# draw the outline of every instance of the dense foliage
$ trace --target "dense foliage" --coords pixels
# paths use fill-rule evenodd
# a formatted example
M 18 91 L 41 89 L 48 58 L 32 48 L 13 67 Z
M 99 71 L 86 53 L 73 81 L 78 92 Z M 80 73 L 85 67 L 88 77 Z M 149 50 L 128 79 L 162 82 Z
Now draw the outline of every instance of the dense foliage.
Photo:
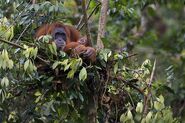
M 185 64 L 185 29 L 184 22 L 185 18 L 184 3 L 180 0 L 170 2 L 166 0 L 157 1 L 145 0 L 138 1 L 132 0 L 109 0 L 108 20 L 106 27 L 106 36 L 102 39 L 106 48 L 97 52 L 97 61 L 94 63 L 89 63 L 79 56 L 75 58 L 71 58 L 64 52 L 57 50 L 55 43 L 48 43 L 51 37 L 48 35 L 41 37 L 38 41 L 34 39 L 36 28 L 47 22 L 60 21 L 74 25 L 84 34 L 82 27 L 82 23 L 78 23 L 82 15 L 81 4 L 79 0 L 53 0 L 49 1 L 39 0 L 34 4 L 28 1 L 16 0 L 0 0 L 0 103 L 0 122 L 34 122 L 75 123 L 88 122 L 95 117 L 97 122 L 123 123 L 138 122 L 146 123 L 155 122 L 168 123 L 180 122 L 185 119 Z M 101 6 L 99 1 L 91 0 L 87 12 L 88 14 L 93 13 L 89 20 L 93 44 L 96 44 L 99 10 Z

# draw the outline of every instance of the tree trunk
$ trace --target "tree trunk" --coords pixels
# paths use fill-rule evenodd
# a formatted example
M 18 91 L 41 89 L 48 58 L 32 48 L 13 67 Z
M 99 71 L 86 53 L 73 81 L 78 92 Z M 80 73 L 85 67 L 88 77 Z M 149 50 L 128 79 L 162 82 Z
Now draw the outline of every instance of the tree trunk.
M 105 29 L 107 17 L 108 4 L 108 0 L 102 0 L 101 3 L 102 4 L 100 13 L 99 24 L 98 30 L 97 45 L 97 50 L 103 49 L 104 47 L 104 45 L 101 39 L 102 38 L 105 36 Z
M 97 97 L 95 94 L 91 93 L 89 93 L 88 96 L 89 100 L 88 98 L 89 102 L 87 106 L 88 113 L 87 114 L 87 122 L 90 123 L 96 123 L 97 121 L 97 105 L 98 107 L 97 102 L 98 102 Z

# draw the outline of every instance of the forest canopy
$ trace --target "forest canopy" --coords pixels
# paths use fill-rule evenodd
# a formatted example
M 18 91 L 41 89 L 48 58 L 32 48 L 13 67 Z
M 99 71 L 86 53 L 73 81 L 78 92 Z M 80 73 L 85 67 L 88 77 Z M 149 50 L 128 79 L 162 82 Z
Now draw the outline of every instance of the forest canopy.
M 185 0 L 78 0 L 0 0 L 0 123 L 76 123 L 163 123 L 179 123 L 185 121 L 185 20 Z

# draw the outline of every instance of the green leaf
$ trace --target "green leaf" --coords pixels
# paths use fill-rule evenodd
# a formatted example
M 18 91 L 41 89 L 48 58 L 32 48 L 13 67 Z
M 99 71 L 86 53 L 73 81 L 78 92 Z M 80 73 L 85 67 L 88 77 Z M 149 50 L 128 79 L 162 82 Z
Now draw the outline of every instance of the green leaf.
M 5 100 L 6 96 L 7 95 L 5 90 L 4 89 L 0 89 L 0 95 L 1 99 L 0 97 L 1 101 L 2 102 Z
M 8 60 L 8 68 L 11 69 L 13 68 L 13 61 L 12 60 Z
M 7 65 L 7 63 L 4 59 L 2 65 L 3 70 L 4 69 L 6 69 Z
M 127 118 L 131 120 L 133 119 L 133 116 L 130 110 L 128 110 L 127 114 Z
M 49 46 L 49 48 L 50 52 L 55 55 L 57 55 L 57 48 L 55 43 L 53 42 L 47 46 Z
M 9 85 L 9 81 L 7 77 L 4 77 L 1 81 L 1 86 L 4 87 L 8 87 Z
M 36 13 L 39 9 L 40 7 L 38 4 L 34 4 L 33 7 Z
M 57 110 L 57 113 L 59 116 L 60 117 L 66 118 L 68 116 L 70 109 L 69 111 L 69 106 L 66 104 L 61 104 L 60 107 L 59 107 L 55 110 Z
M 53 52 L 56 56 L 57 54 L 57 48 L 55 42 L 52 42 L 52 47 L 54 52 Z
M 125 123 L 126 116 L 124 115 L 126 114 L 122 114 L 120 117 L 120 121 L 121 123 Z
M 0 54 L 0 68 L 1 68 L 3 64 L 3 60 Z
M 103 55 L 103 59 L 104 59 L 106 63 L 108 58 L 107 53 L 104 53 L 101 55 Z
M 24 54 L 26 58 L 29 58 L 30 52 L 29 53 L 29 48 L 28 48 L 24 51 L 23 52 L 23 56 Z
M 52 54 L 54 54 L 54 52 L 51 44 L 48 44 L 49 49 Z
M 67 59 L 66 59 L 60 63 L 63 65 L 67 65 L 67 64 L 69 60 Z
M 114 73 L 116 74 L 118 70 L 118 61 L 114 66 Z
M 57 61 L 52 65 L 52 69 L 55 69 L 59 64 L 59 62 Z
M 8 41 L 9 41 L 13 38 L 14 34 L 14 26 L 10 24 L 7 18 L 5 17 L 3 18 L 1 18 L 0 21 L 0 34 L 2 38 Z
M 142 102 L 138 102 L 136 108 L 136 112 L 141 113 L 142 113 L 143 109 L 143 105 Z
M 49 6 L 49 12 L 53 12 L 55 8 L 53 7 L 55 6 L 51 6 L 50 8 Z
M 67 75 L 67 78 L 73 78 L 74 76 L 74 74 L 76 71 L 72 69 L 72 71 L 71 69 Z
M 30 60 L 28 59 L 24 64 L 24 70 L 26 71 L 29 65 Z
M 49 77 L 46 81 L 46 82 L 50 82 L 51 83 L 54 78 L 55 77 Z
M 111 57 L 112 53 L 112 51 L 111 51 L 109 52 L 108 52 L 107 56 L 110 57 Z
M 37 47 L 32 50 L 32 54 L 34 58 L 35 59 L 37 55 L 38 51 L 38 48 Z
M 64 70 L 65 71 L 69 69 L 72 63 L 67 64 L 69 65 L 65 65 Z
M 40 36 L 38 40 L 42 40 L 42 42 L 47 43 L 47 45 L 52 38 L 52 36 L 50 35 L 43 35 L 45 36 Z
M 82 95 L 80 94 L 82 93 L 79 93 L 79 97 L 82 102 L 84 102 L 84 99 Z
M 41 96 L 42 95 L 39 90 L 38 92 L 37 90 L 37 93 L 36 91 L 34 95 L 37 96 Z
M 159 97 L 160 100 L 158 100 L 162 103 L 164 103 L 164 98 L 161 94 Z
M 71 65 L 70 68 L 72 69 L 76 69 L 80 67 L 82 64 L 82 59 L 80 58 L 78 59 L 72 59 L 71 63 L 70 61 Z
M 150 69 L 152 65 L 151 66 L 151 61 L 148 59 L 147 59 L 143 62 L 142 67 L 143 68 L 145 68 Z
M 84 81 L 87 77 L 87 72 L 85 67 L 83 67 L 80 72 L 79 75 L 79 80 L 82 81 L 80 80 Z
M 143 118 L 141 121 L 141 123 L 146 123 L 146 118 Z
M 146 123 L 150 123 L 152 116 L 152 112 L 151 111 L 147 114 L 146 119 Z
M 4 60 L 5 61 L 9 60 L 9 58 L 8 53 L 6 49 L 3 49 L 2 53 L 2 57 Z
M 36 70 L 37 68 L 35 66 L 30 59 L 29 64 L 29 72 L 37 71 Z
M 41 97 L 42 96 L 38 96 L 34 102 L 37 103 L 40 101 Z
M 14 36 L 14 28 L 11 24 L 11 27 L 9 27 L 9 33 L 8 31 L 9 34 L 7 36 L 7 40 L 10 40 L 8 41 L 12 40 L 12 39 Z
M 107 49 L 102 49 L 99 54 L 100 58 L 101 59 L 103 59 L 106 63 L 109 57 L 110 57 L 112 53 L 111 50 Z
M 158 101 L 154 101 L 154 107 L 156 110 L 160 110 L 164 108 L 164 106 L 165 108 L 164 103 L 159 102 L 161 100 L 159 98 L 156 100 L 160 100 Z

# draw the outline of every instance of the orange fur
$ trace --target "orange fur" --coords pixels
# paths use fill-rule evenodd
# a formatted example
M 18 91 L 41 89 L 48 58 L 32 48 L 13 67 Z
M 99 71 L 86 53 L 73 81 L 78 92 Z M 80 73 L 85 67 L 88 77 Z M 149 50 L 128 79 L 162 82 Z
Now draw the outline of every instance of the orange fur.
M 78 30 L 77 31 L 74 27 L 67 25 L 62 24 L 64 23 L 58 22 L 54 22 L 56 23 L 46 24 L 40 27 L 37 31 L 35 36 L 37 40 L 40 36 L 45 35 L 51 35 L 52 33 L 55 29 L 55 28 L 60 27 L 64 28 L 64 29 L 66 33 L 67 41 L 66 40 L 66 45 L 63 51 L 71 55 L 71 52 L 73 57 L 73 53 L 77 54 L 78 55 L 82 54 L 83 53 L 88 50 L 91 50 L 93 52 L 91 56 L 88 57 L 89 60 L 93 62 L 96 61 L 96 53 L 95 49 L 86 45 L 84 45 L 77 41 L 81 40 L 80 39 L 80 34 Z M 72 52 L 71 51 L 74 49 L 74 51 Z

